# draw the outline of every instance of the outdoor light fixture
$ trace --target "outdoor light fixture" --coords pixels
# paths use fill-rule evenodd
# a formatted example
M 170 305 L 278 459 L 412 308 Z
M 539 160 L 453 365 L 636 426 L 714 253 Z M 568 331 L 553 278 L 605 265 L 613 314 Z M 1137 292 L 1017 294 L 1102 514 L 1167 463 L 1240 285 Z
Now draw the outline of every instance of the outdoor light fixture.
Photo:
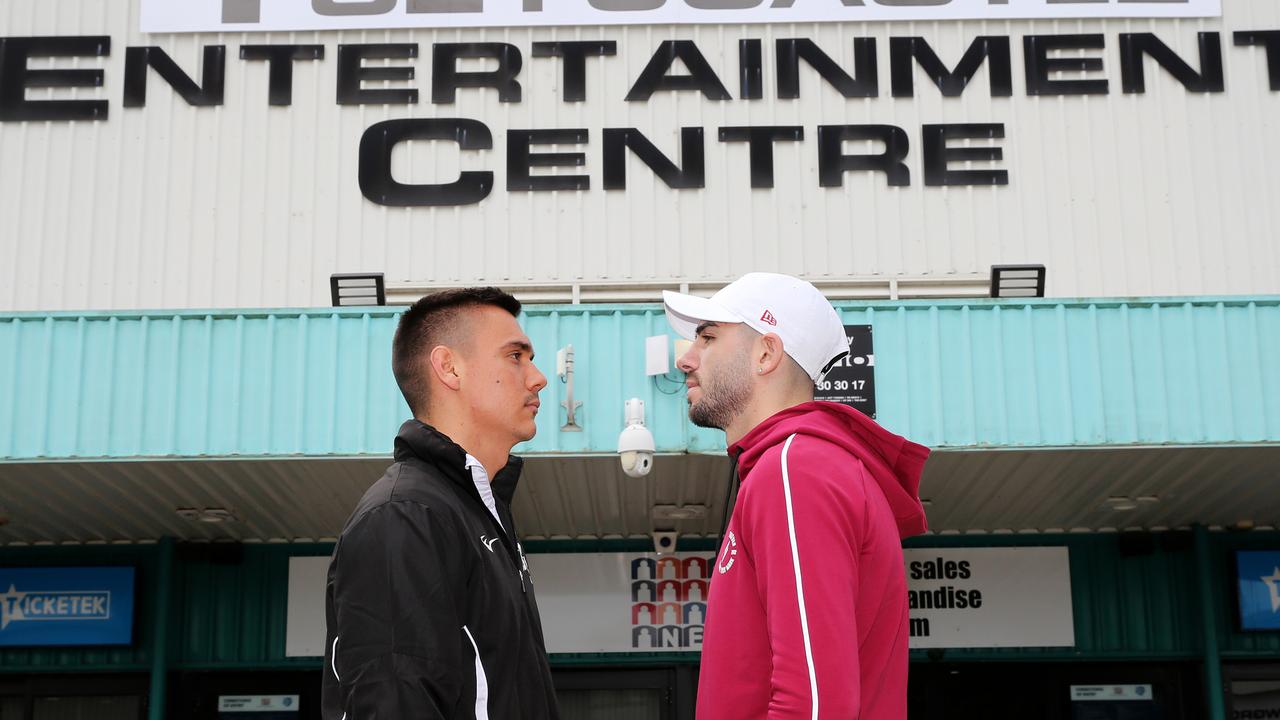
M 701 504 L 692 504 L 688 505 L 655 505 L 652 510 L 652 518 L 655 522 L 672 521 L 705 520 L 708 514 L 708 506 Z
M 181 518 L 212 524 L 230 522 L 236 519 L 232 512 L 223 508 L 207 508 L 203 509 L 191 508 L 180 508 L 175 511 Z
M 679 532 L 672 530 L 653 530 L 652 535 L 654 546 L 654 552 L 661 555 L 666 555 L 674 553 L 678 542 Z
M 384 277 L 382 273 L 357 273 L 355 274 L 333 274 L 330 279 L 332 305 L 336 307 L 353 306 L 386 306 Z
M 1138 503 L 1134 500 L 1128 497 L 1121 496 L 1109 497 L 1103 504 L 1108 509 L 1115 511 L 1131 511 L 1137 509 Z
M 1045 265 L 996 265 L 991 267 L 990 296 L 995 298 L 1044 297 L 1046 270 Z
M 1104 507 L 1110 510 L 1117 511 L 1130 511 L 1138 509 L 1140 507 L 1148 507 L 1156 504 L 1160 502 L 1159 496 L 1149 496 L 1142 496 L 1133 497 L 1123 496 L 1114 496 L 1107 498 L 1104 502 Z

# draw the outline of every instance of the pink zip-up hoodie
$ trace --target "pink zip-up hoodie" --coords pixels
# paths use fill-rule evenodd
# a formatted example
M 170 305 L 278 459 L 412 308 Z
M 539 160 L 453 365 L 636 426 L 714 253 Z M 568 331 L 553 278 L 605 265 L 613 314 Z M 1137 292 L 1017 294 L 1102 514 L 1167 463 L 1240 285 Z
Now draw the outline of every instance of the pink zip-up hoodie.
M 925 515 L 918 496 L 919 479 L 930 450 L 889 432 L 855 410 L 835 403 L 811 402 L 786 409 L 758 425 L 729 450 L 738 457 L 740 489 L 712 576 L 704 634 L 697 707 L 697 720 L 906 720 L 909 639 L 908 598 L 901 539 L 927 530 Z

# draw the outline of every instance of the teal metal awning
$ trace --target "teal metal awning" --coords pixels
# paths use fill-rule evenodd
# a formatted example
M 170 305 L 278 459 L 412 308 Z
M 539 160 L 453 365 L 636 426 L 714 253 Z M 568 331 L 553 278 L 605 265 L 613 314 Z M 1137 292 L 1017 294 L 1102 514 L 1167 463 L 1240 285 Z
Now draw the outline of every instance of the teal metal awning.
M 873 326 L 878 420 L 886 427 L 929 446 L 946 449 L 1111 447 L 1280 444 L 1280 297 L 1105 300 L 838 302 L 845 323 Z M 0 462 L 82 459 L 386 456 L 399 423 L 409 415 L 390 374 L 390 346 L 399 310 L 377 309 L 0 314 Z M 644 341 L 648 335 L 670 334 L 660 306 L 652 305 L 528 306 L 522 321 L 538 352 L 537 363 L 552 381 L 544 393 L 537 437 L 517 451 L 538 456 L 613 453 L 627 397 L 643 398 L 660 453 L 716 453 L 724 450 L 722 433 L 694 428 L 687 422 L 683 392 L 672 382 L 661 386 L 644 373 Z M 585 403 L 577 418 L 584 432 L 562 432 L 564 387 L 554 376 L 556 349 L 573 343 L 577 357 L 576 399 Z

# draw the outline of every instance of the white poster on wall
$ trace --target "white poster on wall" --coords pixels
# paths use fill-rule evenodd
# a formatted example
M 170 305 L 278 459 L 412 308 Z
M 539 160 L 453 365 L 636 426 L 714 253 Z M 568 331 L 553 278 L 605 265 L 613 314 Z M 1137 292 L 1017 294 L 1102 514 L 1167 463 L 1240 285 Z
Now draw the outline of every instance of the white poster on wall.
M 617 652 L 638 653 L 700 651 L 714 556 L 708 553 L 649 554 L 591 553 L 587 554 L 532 554 L 527 557 L 537 593 L 548 653 Z M 909 591 L 911 648 L 1070 647 L 1075 642 L 1068 549 L 1061 547 L 908 550 L 904 555 Z M 323 656 L 325 629 L 324 598 L 329 557 L 295 557 L 290 559 L 286 655 L 290 657 Z
M 912 648 L 1071 647 L 1075 645 L 1069 555 L 1066 547 L 1024 547 L 1016 548 L 987 548 L 908 550 L 904 553 L 908 575 Z
M 329 556 L 297 556 L 289 558 L 286 634 L 286 657 L 307 657 L 324 656 L 326 632 L 325 599 Z
M 618 554 L 554 554 L 529 556 L 549 652 L 663 652 L 700 650 L 712 555 L 680 554 L 669 556 Z M 1075 645 L 1068 549 L 1060 547 L 912 550 L 905 553 L 909 589 L 911 648 L 1068 647 Z
M 710 573 L 714 558 L 713 554 L 679 553 L 665 556 L 649 554 L 536 554 L 528 556 L 549 653 L 603 652 L 663 652 L 700 650 Z
M 900 20 L 923 21 L 971 19 L 1007 20 L 1022 19 L 1161 17 L 1220 17 L 1222 0 L 947 0 L 870 0 L 855 2 L 776 0 L 265 0 L 142 0 L 141 30 L 148 33 L 294 31 L 359 29 L 510 26 L 747 23 L 854 22 Z

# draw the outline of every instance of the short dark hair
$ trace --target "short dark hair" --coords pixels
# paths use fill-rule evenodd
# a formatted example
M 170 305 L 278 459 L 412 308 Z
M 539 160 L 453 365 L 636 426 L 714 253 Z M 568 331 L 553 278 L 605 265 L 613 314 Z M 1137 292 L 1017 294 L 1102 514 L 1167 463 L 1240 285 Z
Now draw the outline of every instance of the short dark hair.
M 453 341 L 451 336 L 456 332 L 460 314 L 469 309 L 486 306 L 497 307 L 518 317 L 522 304 L 511 295 L 495 287 L 477 287 L 443 291 L 422 297 L 407 309 L 400 318 L 394 338 L 392 350 L 392 368 L 397 384 L 415 417 L 426 410 L 429 389 L 423 359 L 435 346 Z

